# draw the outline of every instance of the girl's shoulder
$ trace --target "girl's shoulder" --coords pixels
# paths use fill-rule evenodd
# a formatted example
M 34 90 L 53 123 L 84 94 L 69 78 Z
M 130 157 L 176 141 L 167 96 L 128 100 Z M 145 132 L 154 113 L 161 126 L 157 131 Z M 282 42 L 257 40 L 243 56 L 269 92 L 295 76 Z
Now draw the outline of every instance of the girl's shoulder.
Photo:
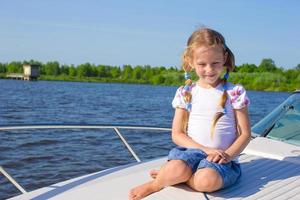
M 192 83 L 191 86 L 188 87 L 184 86 L 180 86 L 176 91 L 174 98 L 172 102 L 172 107 L 175 108 L 182 108 L 187 109 L 188 105 L 188 104 L 185 97 L 186 96 L 185 94 L 187 91 L 191 93 L 193 96 L 193 92 L 195 89 L 196 83 Z
M 249 105 L 250 103 L 250 101 L 247 95 L 247 93 L 244 87 L 240 84 L 233 84 L 229 82 L 226 83 L 227 89 L 227 93 L 228 95 L 233 108 L 235 109 L 239 109 L 244 108 L 244 107 Z
M 228 92 L 229 91 L 243 89 L 245 90 L 243 86 L 240 84 L 234 84 L 230 82 L 227 82 L 226 84 Z
M 185 91 L 187 91 L 191 92 L 195 90 L 197 84 L 193 82 L 187 89 L 186 86 L 183 85 L 178 88 L 176 92 L 177 93 L 183 95 Z

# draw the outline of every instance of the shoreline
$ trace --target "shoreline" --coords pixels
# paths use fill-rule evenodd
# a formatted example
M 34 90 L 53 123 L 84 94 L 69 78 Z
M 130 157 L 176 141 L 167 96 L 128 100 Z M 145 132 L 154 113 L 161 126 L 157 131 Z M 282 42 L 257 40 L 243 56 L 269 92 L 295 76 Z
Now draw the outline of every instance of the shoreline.
M 81 78 L 77 77 L 61 76 L 42 76 L 38 78 L 38 80 L 43 81 L 54 81 L 69 82 L 73 82 L 94 83 L 109 83 L 130 84 L 150 85 L 155 86 L 173 86 L 178 87 L 183 84 L 152 84 L 151 82 L 143 80 L 133 80 L 113 79 L 106 78 L 92 77 L 87 77 Z M 294 90 L 285 90 L 281 88 L 277 88 L 265 86 L 265 88 L 263 89 L 257 89 L 252 87 L 247 84 L 239 83 L 242 85 L 248 90 L 256 91 L 269 92 L 293 92 L 297 90 L 297 88 Z M 13 80 L 13 79 L 8 78 L 0 75 L 0 79 Z M 236 83 L 234 81 L 230 80 L 230 82 Z M 283 87 L 286 88 L 288 87 Z

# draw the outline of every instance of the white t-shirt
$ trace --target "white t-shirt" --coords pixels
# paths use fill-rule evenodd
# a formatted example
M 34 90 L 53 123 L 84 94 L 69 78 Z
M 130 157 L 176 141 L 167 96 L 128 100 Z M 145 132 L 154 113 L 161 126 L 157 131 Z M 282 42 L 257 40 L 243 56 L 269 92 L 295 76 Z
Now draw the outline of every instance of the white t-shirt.
M 236 126 L 236 122 L 234 114 L 233 109 L 241 109 L 249 104 L 249 100 L 247 96 L 244 88 L 240 85 L 234 85 L 231 83 L 227 83 L 227 93 L 228 97 L 226 103 L 226 113 L 218 121 L 216 125 L 214 135 L 212 139 L 211 134 L 211 125 L 216 112 L 220 109 L 219 104 L 220 104 L 221 96 L 223 93 L 223 86 L 224 85 L 220 84 L 214 88 L 204 88 L 195 83 L 191 84 L 191 90 L 192 98 L 191 102 L 192 106 L 189 117 L 187 133 L 193 140 L 200 144 L 208 147 L 221 149 L 225 150 L 233 143 L 236 138 L 237 134 Z M 179 87 L 177 91 L 173 100 L 172 103 L 173 108 L 181 108 L 186 109 L 186 104 L 187 104 L 184 100 L 183 91 L 183 87 Z

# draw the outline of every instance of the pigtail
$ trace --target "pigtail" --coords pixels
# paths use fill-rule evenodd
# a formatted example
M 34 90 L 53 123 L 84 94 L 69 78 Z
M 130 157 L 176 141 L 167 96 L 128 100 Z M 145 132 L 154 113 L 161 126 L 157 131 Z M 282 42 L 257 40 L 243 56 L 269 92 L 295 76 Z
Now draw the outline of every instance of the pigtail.
M 226 108 L 227 94 L 227 81 L 229 77 L 229 70 L 227 67 L 227 70 L 222 80 L 223 90 L 223 94 L 222 94 L 219 106 L 219 110 L 215 115 L 213 119 L 213 121 L 211 127 L 211 139 L 215 138 L 214 137 L 215 129 L 215 127 L 219 119 L 225 114 L 226 114 Z
M 182 65 L 185 72 L 184 75 L 185 81 L 185 85 L 182 90 L 182 95 L 184 96 L 184 100 L 186 104 L 186 108 L 187 112 L 183 117 L 182 121 L 183 125 L 182 130 L 183 132 L 187 133 L 189 116 L 189 113 L 191 110 L 192 105 L 191 104 L 192 97 L 191 90 L 192 81 L 191 79 L 190 72 L 192 69 L 190 66 L 189 62 L 188 52 L 188 48 L 186 48 L 182 56 Z
M 186 108 L 187 112 L 185 116 L 184 114 L 183 121 L 183 126 L 182 128 L 183 132 L 187 133 L 188 126 L 189 114 L 190 110 L 191 112 L 192 106 L 191 102 L 192 98 L 191 90 L 192 80 L 191 81 L 190 76 L 189 72 L 185 72 L 185 77 L 186 81 L 185 82 L 185 86 L 184 86 L 182 91 L 184 98 L 184 100 L 186 104 Z
M 227 81 L 229 77 L 229 72 L 232 71 L 233 71 L 235 64 L 235 60 L 234 55 L 230 49 L 229 49 L 225 43 L 225 39 L 220 35 L 220 42 L 223 46 L 224 51 L 227 55 L 227 58 L 224 64 L 225 67 L 226 65 L 226 72 L 222 80 L 223 89 L 223 93 L 219 104 L 219 111 L 215 114 L 211 127 L 211 139 L 213 139 L 214 138 L 215 130 L 216 125 L 218 121 L 222 116 L 226 114 L 226 109 L 225 107 L 227 99 Z

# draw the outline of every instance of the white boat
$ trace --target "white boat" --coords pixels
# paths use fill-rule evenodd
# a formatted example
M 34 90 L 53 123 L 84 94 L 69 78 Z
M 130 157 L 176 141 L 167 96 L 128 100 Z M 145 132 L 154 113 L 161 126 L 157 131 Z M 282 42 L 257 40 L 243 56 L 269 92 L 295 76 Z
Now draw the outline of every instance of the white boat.
M 189 200 L 212 199 L 290 199 L 300 200 L 300 91 L 296 91 L 284 102 L 252 128 L 252 134 L 253 138 L 249 144 L 239 157 L 242 169 L 242 176 L 240 181 L 236 184 L 226 189 L 211 193 L 203 193 L 194 191 L 184 184 L 167 187 L 160 191 L 145 198 L 147 200 Z M 128 199 L 128 191 L 133 187 L 150 180 L 149 171 L 152 169 L 159 169 L 162 164 L 167 161 L 165 157 L 143 162 L 136 155 L 122 136 L 119 130 L 123 128 L 150 128 L 148 127 L 84 126 L 78 126 L 77 128 L 114 128 L 127 147 L 132 153 L 138 162 L 101 171 L 69 180 L 29 192 L 27 192 L 19 185 L 15 181 L 15 185 L 24 193 L 10 199 L 13 200 L 23 200 L 27 199 L 40 200 L 48 199 L 63 200 L 74 200 L 78 199 L 91 200 L 123 200 Z M 34 128 L 49 128 L 49 126 L 19 126 L 17 127 L 0 127 L 0 130 L 4 130 Z M 53 126 L 52 128 L 76 128 L 76 126 Z M 12 178 L 7 174 L 8 177 L 14 182 Z

